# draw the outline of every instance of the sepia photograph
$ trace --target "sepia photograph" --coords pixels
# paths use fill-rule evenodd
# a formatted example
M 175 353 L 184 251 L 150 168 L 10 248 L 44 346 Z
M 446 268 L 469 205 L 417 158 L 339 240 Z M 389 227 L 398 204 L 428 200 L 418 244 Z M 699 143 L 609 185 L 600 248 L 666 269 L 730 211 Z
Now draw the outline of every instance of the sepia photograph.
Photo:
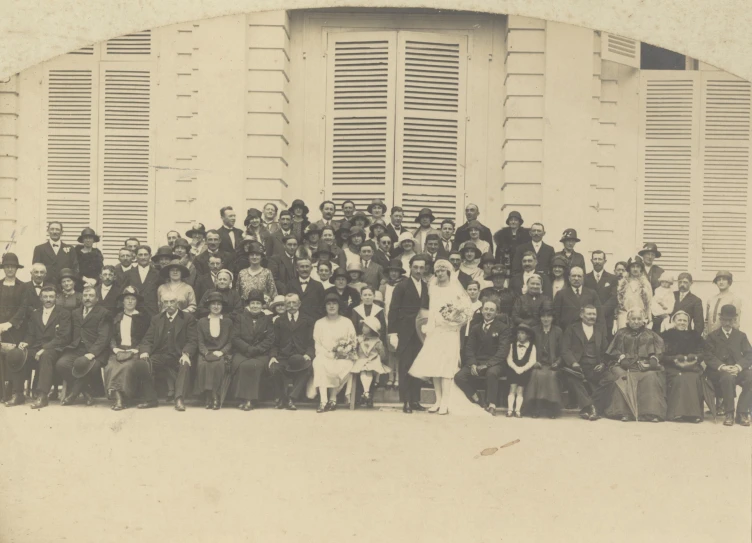
M 737 542 L 752 541 L 752 217 L 751 213 L 752 65 L 739 54 L 750 49 L 748 5 L 669 1 L 627 9 L 642 2 L 461 2 L 448 9 L 444 2 L 277 4 L 222 0 L 211 4 L 74 0 L 25 4 L 9 0 L 0 36 L 0 325 L 0 542 L 386 541 Z

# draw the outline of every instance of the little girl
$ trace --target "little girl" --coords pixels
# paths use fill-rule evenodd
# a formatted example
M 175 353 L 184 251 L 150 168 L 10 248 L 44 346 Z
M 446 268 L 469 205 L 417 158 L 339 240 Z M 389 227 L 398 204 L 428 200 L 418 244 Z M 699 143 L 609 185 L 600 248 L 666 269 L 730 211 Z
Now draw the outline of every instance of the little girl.
M 387 356 L 384 345 L 379 337 L 381 330 L 381 325 L 375 317 L 369 316 L 362 319 L 362 334 L 357 337 L 357 353 L 358 357 L 353 366 L 351 372 L 360 374 L 360 379 L 363 386 L 363 402 L 369 408 L 373 408 L 373 399 L 370 393 L 371 385 L 375 375 L 390 373 L 390 369 L 382 363 Z
M 651 303 L 651 312 L 653 316 L 653 331 L 659 333 L 665 330 L 670 321 L 670 316 L 674 309 L 675 298 L 673 289 L 674 277 L 665 271 L 659 278 L 660 286 L 655 291 Z
M 515 328 L 517 340 L 512 345 L 507 359 L 508 373 L 508 381 L 510 385 L 510 391 L 508 397 L 508 404 L 507 417 L 515 417 L 520 418 L 523 401 L 524 388 L 530 379 L 532 369 L 536 363 L 536 352 L 533 344 L 534 332 L 530 327 L 524 324 L 520 324 Z

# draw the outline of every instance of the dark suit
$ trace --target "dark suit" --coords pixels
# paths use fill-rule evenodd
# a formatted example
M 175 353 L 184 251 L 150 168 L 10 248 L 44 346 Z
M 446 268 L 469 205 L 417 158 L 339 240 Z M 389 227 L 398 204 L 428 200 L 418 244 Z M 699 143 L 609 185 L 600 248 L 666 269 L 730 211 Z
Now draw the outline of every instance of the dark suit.
M 752 403 L 752 348 L 746 334 L 733 328 L 727 339 L 724 330 L 720 328 L 709 334 L 705 342 L 704 355 L 704 360 L 707 366 L 707 374 L 715 388 L 717 397 L 722 397 L 726 414 L 734 412 L 734 398 L 737 385 L 743 388 L 737 403 L 737 413 L 749 413 Z M 736 376 L 719 370 L 720 365 L 735 365 L 738 364 L 743 370 Z
M 428 309 L 429 298 L 427 284 L 421 280 L 421 293 L 419 294 L 412 278 L 408 278 L 394 287 L 388 318 L 388 334 L 398 334 L 398 345 L 396 353 L 399 360 L 399 394 L 401 402 L 417 403 L 420 399 L 421 381 L 407 373 L 422 347 L 422 343 L 417 333 L 416 326 L 416 317 L 421 309 Z
M 470 237 L 467 224 L 467 221 L 466 223 L 457 228 L 455 232 L 453 246 L 453 250 L 457 250 L 462 243 L 470 240 Z M 488 242 L 490 247 L 488 253 L 494 254 L 493 244 L 494 245 L 493 235 L 490 229 L 484 225 L 481 224 L 480 235 L 480 239 Z
M 139 309 L 142 309 L 151 316 L 155 315 L 159 312 L 158 305 L 158 296 L 157 292 L 161 283 L 160 278 L 160 274 L 154 266 L 149 266 L 149 270 L 143 283 L 139 273 L 139 266 L 137 265 L 127 272 L 125 276 L 125 282 L 123 289 L 127 286 L 131 286 L 138 290 L 139 294 L 143 297 L 143 302 L 140 303 Z
M 232 379 L 231 386 L 232 396 L 239 400 L 248 401 L 258 400 L 260 387 L 261 377 L 269 362 L 269 352 L 274 342 L 274 335 L 272 317 L 262 314 L 253 317 L 247 309 L 241 313 L 237 319 L 232 341 L 234 352 L 232 359 Z
M 536 272 L 550 276 L 551 270 L 551 260 L 555 254 L 554 248 L 542 241 L 538 252 L 536 253 L 532 240 L 521 245 L 517 246 L 512 258 L 512 274 L 522 273 L 522 259 L 525 252 L 532 252 L 537 254 Z
M 596 282 L 594 272 L 590 272 L 584 276 L 584 287 L 594 290 L 597 293 L 603 307 L 604 318 L 606 327 L 607 337 L 612 337 L 612 333 L 615 311 L 618 305 L 617 292 L 618 278 L 614 275 L 603 270 L 601 274 L 600 281 Z
M 273 256 L 277 256 L 285 254 L 285 248 L 283 238 L 287 235 L 292 235 L 292 231 L 289 231 L 286 235 L 278 226 L 278 228 L 274 230 L 268 240 L 268 245 L 271 249 L 267 249 L 267 257 L 270 258 Z
M 399 234 L 395 229 L 392 223 L 390 221 L 387 225 L 386 232 L 390 237 L 395 245 L 398 241 L 399 235 L 406 231 L 411 231 L 410 228 L 405 227 L 404 222 L 402 225 Z M 394 258 L 397 255 L 393 255 Z
M 373 289 L 377 291 L 380 286 L 382 281 L 386 279 L 386 273 L 383 268 L 372 260 L 369 263 L 366 269 L 361 260 L 361 264 L 363 267 L 363 274 L 361 280 Z
M 235 251 L 225 251 L 220 249 L 215 253 L 211 253 L 207 250 L 203 252 L 194 258 L 193 263 L 196 269 L 198 275 L 202 275 L 210 273 L 209 264 L 209 258 L 214 254 L 222 259 L 223 267 L 229 270 L 232 270 L 236 260 Z
M 46 280 L 53 284 L 57 284 L 60 271 L 65 268 L 71 269 L 77 276 L 79 272 L 79 266 L 76 252 L 72 246 L 60 241 L 60 246 L 57 255 L 55 253 L 49 241 L 34 248 L 32 263 L 41 263 L 45 265 L 47 270 Z
M 97 305 L 106 308 L 112 317 L 117 314 L 118 304 L 118 297 L 121 292 L 121 290 L 117 283 L 113 283 L 105 298 L 102 298 L 102 287 L 101 283 L 95 287 L 99 301 L 98 301 Z
M 579 370 L 587 381 L 563 371 L 561 373 L 569 391 L 575 395 L 578 405 L 581 409 L 593 405 L 593 398 L 585 385 L 589 383 L 593 396 L 600 397 L 604 394 L 600 383 L 604 371 L 596 372 L 595 367 L 603 362 L 605 370 L 605 352 L 608 345 L 605 328 L 597 322 L 593 328 L 593 344 L 589 346 L 595 356 L 592 358 L 587 356 L 588 340 L 585 335 L 582 322 L 576 322 L 565 330 L 562 341 L 562 360 L 569 369 L 578 369 L 575 365 L 579 365 Z
M 335 232 L 339 229 L 340 225 L 340 221 L 335 219 L 331 219 L 329 222 L 332 227 L 334 228 Z M 323 218 L 313 223 L 321 229 L 325 226 L 326 226 L 326 222 Z
M 240 245 L 243 238 L 243 231 L 235 227 L 228 229 L 223 225 L 216 229 L 219 233 L 220 241 L 219 250 L 224 252 L 233 254 Z
M 690 315 L 690 329 L 694 329 L 701 338 L 705 327 L 703 308 L 703 304 L 700 298 L 690 292 L 685 295 L 684 299 L 680 301 L 680 291 L 674 292 L 675 298 L 674 310 L 671 316 L 680 311 L 684 311 Z
M 386 270 L 390 263 L 390 255 L 386 254 L 381 250 L 377 248 L 374 252 L 372 259 L 372 261 L 380 266 L 384 272 L 385 276 L 389 274 Z
M 660 285 L 660 277 L 664 272 L 663 268 L 657 265 L 653 264 L 647 274 L 648 279 L 651 285 L 654 292 Z
M 216 277 L 210 272 L 209 273 L 201 275 L 197 277 L 196 282 L 194 288 L 196 300 L 200 302 L 202 300 L 205 293 L 215 288 L 215 281 Z
M 296 293 L 299 297 L 301 301 L 300 312 L 309 317 L 314 322 L 321 318 L 325 315 L 324 298 L 324 293 L 325 289 L 321 283 L 310 278 L 304 293 L 299 279 L 297 275 L 289 281 L 287 293 Z
M 555 252 L 554 256 L 560 256 L 567 261 L 566 273 L 568 277 L 568 271 L 575 267 L 580 267 L 583 271 L 583 275 L 586 271 L 586 267 L 585 260 L 583 255 L 575 251 L 573 251 L 571 255 L 567 256 L 562 249 L 562 251 Z
M 601 302 L 596 292 L 585 287 L 581 287 L 581 292 L 579 297 L 575 294 L 574 289 L 570 286 L 566 286 L 555 295 L 553 304 L 554 314 L 554 323 L 564 331 L 571 325 L 580 320 L 580 312 L 583 306 L 588 305 L 593 305 L 597 310 L 598 322 L 605 325 L 605 321 Z
M 498 315 L 485 332 L 483 320 L 479 323 L 472 326 L 464 350 L 464 361 L 463 366 L 455 376 L 455 383 L 470 399 L 476 391 L 473 383 L 472 366 L 487 365 L 486 369 L 478 370 L 478 378 L 485 378 L 486 390 L 486 401 L 490 404 L 498 405 L 498 382 L 503 372 L 503 363 L 507 358 L 512 337 L 512 324 L 505 315 Z
M 147 402 L 156 401 L 157 397 L 154 385 L 154 377 L 160 373 L 166 375 L 168 384 L 168 395 L 174 390 L 174 398 L 183 398 L 189 389 L 190 373 L 190 367 L 179 362 L 180 357 L 185 353 L 195 364 L 195 356 L 198 346 L 197 322 L 191 314 L 178 310 L 171 324 L 166 311 L 153 317 L 148 330 L 139 347 L 140 354 L 147 354 L 151 363 L 152 372 L 147 375 L 140 375 L 143 381 L 143 395 Z
M 296 271 L 295 267 L 296 259 L 295 257 L 290 258 L 284 250 L 283 253 L 275 255 L 269 259 L 267 267 L 274 278 L 277 290 L 281 294 L 285 294 L 289 292 L 288 287 L 288 283 L 292 281 L 296 276 Z
M 312 361 L 315 351 L 313 336 L 314 321 L 299 311 L 295 324 L 291 322 L 289 312 L 279 317 L 274 322 L 274 340 L 269 357 L 278 359 L 279 365 L 272 365 L 271 372 L 275 382 L 276 396 L 282 401 L 286 403 L 288 386 L 292 383 L 293 389 L 289 396 L 297 400 L 304 391 L 308 380 L 312 374 L 312 367 L 309 363 L 305 370 L 295 371 L 290 370 L 290 361 L 295 357 L 299 358 L 294 362 L 304 365 L 302 358 L 306 354 Z
M 138 264 L 133 264 L 129 270 L 123 270 L 122 265 L 118 263 L 118 264 L 114 266 L 115 270 L 115 282 L 118 286 L 122 288 L 125 283 L 125 277 L 128 271 Z
M 510 279 L 509 288 L 518 296 L 522 296 L 522 289 L 524 285 L 524 281 L 523 272 L 515 275 Z M 550 298 L 552 297 L 552 287 L 550 279 L 547 275 L 541 274 L 542 294 Z
M 83 317 L 84 306 L 71 311 L 72 329 L 71 343 L 65 347 L 55 366 L 55 370 L 60 379 L 72 384 L 76 387 L 83 387 L 87 384 L 102 386 L 100 368 L 106 364 L 108 356 L 108 349 L 110 345 L 110 336 L 112 328 L 112 316 L 104 307 L 96 305 L 89 310 L 87 317 Z M 80 379 L 74 377 L 72 373 L 74 360 L 88 354 L 94 355 L 96 362 L 94 366 L 84 378 Z M 103 392 L 103 388 L 95 392 Z M 76 394 L 72 391 L 71 396 Z
M 26 322 L 28 323 L 34 311 L 38 309 L 41 310 L 43 307 L 40 297 L 40 293 L 37 291 L 37 287 L 32 280 L 25 284 L 25 295 L 24 304 L 26 308 Z M 39 288 L 40 290 L 42 286 L 50 285 L 52 284 L 45 280 L 43 284 Z
M 9 323 L 13 326 L 9 330 L 3 333 L 3 342 L 15 344 L 19 343 L 24 338 L 25 321 L 27 317 L 27 309 L 26 305 L 27 299 L 28 285 L 15 277 L 13 286 L 9 287 L 2 287 L 7 294 L 2 300 L 0 307 L 0 323 Z

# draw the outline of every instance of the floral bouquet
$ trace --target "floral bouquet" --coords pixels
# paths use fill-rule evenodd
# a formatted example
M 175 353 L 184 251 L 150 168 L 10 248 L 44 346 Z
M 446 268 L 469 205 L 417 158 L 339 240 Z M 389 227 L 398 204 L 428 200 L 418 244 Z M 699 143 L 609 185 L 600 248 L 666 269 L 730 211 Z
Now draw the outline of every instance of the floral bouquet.
M 468 318 L 467 312 L 462 308 L 458 307 L 451 303 L 448 303 L 440 308 L 440 314 L 442 318 L 446 321 L 450 323 L 457 324 L 462 324 L 466 322 Z
M 355 340 L 346 338 L 344 338 L 337 341 L 333 350 L 333 352 L 335 359 L 339 359 L 346 360 L 344 359 L 355 360 L 357 357 L 357 344 Z

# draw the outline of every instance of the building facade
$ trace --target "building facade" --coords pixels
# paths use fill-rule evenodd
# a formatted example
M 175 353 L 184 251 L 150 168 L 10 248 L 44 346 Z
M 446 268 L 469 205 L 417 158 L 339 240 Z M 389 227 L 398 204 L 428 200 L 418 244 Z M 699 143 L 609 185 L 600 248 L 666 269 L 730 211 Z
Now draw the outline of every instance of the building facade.
M 603 248 L 612 262 L 630 257 L 645 241 L 657 242 L 664 255 L 659 264 L 675 272 L 691 270 L 703 298 L 714 292 L 710 281 L 717 269 L 730 269 L 737 278 L 734 289 L 748 291 L 749 217 L 750 84 L 729 74 L 690 60 L 685 70 L 641 70 L 639 42 L 584 28 L 515 16 L 417 10 L 336 9 L 245 14 L 169 26 L 108 40 L 30 68 L 0 85 L 0 241 L 29 263 L 33 246 L 44 239 L 47 220 L 62 220 L 69 241 L 90 225 L 103 237 L 100 247 L 110 259 L 129 235 L 159 246 L 170 229 L 187 230 L 192 221 L 218 226 L 220 206 L 232 205 L 240 212 L 272 200 L 283 206 L 297 198 L 305 199 L 315 216 L 319 201 L 352 199 L 362 205 L 376 197 L 405 208 L 408 222 L 427 204 L 440 217 L 462 218 L 464 204 L 478 203 L 482 222 L 497 230 L 510 210 L 519 210 L 528 223 L 543 220 L 552 246 L 566 227 L 578 229 L 581 253 Z

